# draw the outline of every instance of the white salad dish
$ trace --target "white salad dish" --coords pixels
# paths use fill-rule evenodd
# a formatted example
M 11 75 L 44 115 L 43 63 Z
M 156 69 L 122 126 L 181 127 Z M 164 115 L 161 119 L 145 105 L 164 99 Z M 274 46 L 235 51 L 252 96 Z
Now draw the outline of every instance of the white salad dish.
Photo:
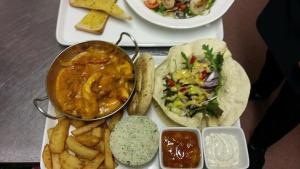
M 200 130 L 196 128 L 188 127 L 166 127 L 160 132 L 159 149 L 159 155 L 160 167 L 163 169 L 175 169 L 173 168 L 167 167 L 163 164 L 163 160 L 162 143 L 162 136 L 163 132 L 168 131 L 183 131 L 192 132 L 196 134 L 197 136 L 199 146 L 200 150 L 200 161 L 197 167 L 191 169 L 202 169 L 204 165 L 204 161 L 203 150 L 202 138 Z
M 246 139 L 244 133 L 242 129 L 237 127 L 207 127 L 202 131 L 204 155 L 205 160 L 205 164 L 208 169 L 245 169 L 249 167 L 249 159 Z M 234 160 L 235 158 L 236 160 L 235 164 L 230 166 L 225 161 Z M 234 162 L 231 161 L 231 165 Z
M 168 17 L 165 17 L 158 14 L 148 8 L 144 5 L 144 0 L 126 0 L 127 4 L 142 18 L 151 23 L 157 25 L 164 27 L 176 29 L 186 29 L 198 27 L 205 25 L 214 21 L 224 15 L 224 14 L 230 7 L 233 4 L 234 0 L 215 0 L 215 1 L 211 8 L 209 13 L 205 15 L 200 15 L 186 19 L 176 19 Z

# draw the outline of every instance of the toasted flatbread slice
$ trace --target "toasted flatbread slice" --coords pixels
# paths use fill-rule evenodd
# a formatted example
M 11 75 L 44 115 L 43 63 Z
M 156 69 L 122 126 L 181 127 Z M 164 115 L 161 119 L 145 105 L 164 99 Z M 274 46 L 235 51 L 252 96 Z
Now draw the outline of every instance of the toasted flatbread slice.
M 95 10 L 91 10 L 79 23 L 75 25 L 75 27 L 76 29 L 92 33 L 96 34 L 100 34 L 103 33 L 106 23 L 108 19 L 108 14 L 107 14 L 104 12 Z
M 76 7 L 86 8 L 91 9 L 96 9 L 105 11 L 109 11 L 115 3 L 115 0 L 69 0 L 71 6 Z
M 122 9 L 116 4 L 115 5 L 115 0 L 69 0 L 71 6 L 76 7 L 84 8 L 89 9 L 100 10 L 105 12 L 110 15 L 119 19 L 132 19 L 132 17 L 130 16 Z
M 114 4 L 112 8 L 110 13 L 108 14 L 122 20 L 130 20 L 133 18 L 129 15 L 121 8 L 116 4 Z

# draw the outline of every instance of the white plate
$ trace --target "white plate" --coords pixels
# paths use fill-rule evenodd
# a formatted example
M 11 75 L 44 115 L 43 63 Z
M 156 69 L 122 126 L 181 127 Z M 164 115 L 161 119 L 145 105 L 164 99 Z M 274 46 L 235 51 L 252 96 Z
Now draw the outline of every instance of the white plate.
M 77 8 L 71 7 L 69 4 L 69 0 L 61 0 L 59 9 L 58 16 L 56 31 L 56 38 L 59 43 L 63 45 L 71 45 L 76 44 L 80 42 L 92 40 L 100 40 L 107 41 L 113 43 L 117 40 L 121 32 L 127 32 L 133 35 L 139 44 L 140 46 L 147 47 L 172 46 L 201 38 L 216 38 L 222 40 L 223 38 L 223 25 L 221 19 L 202 27 L 192 29 L 184 30 L 178 30 L 174 29 L 166 28 L 152 24 L 138 16 L 136 13 L 131 10 L 124 0 L 119 0 L 118 5 L 126 11 L 130 15 L 134 18 L 130 21 L 121 21 L 111 17 L 108 20 L 104 31 L 102 35 L 97 35 L 76 30 L 74 26 L 76 24 L 87 14 L 88 10 Z M 120 44 L 122 46 L 134 46 L 129 39 L 125 38 Z M 129 0 L 132 1 L 137 1 L 135 0 Z
M 174 126 L 178 127 L 179 125 L 170 120 L 167 116 L 165 116 L 163 112 L 161 112 L 159 108 L 153 103 L 152 103 L 150 108 L 147 114 L 151 120 L 152 119 L 157 125 L 160 133 L 165 127 L 170 127 Z M 47 134 L 47 129 L 51 128 L 55 126 L 57 122 L 57 120 L 52 120 L 48 118 L 46 118 L 46 119 L 43 136 L 43 141 L 41 149 L 40 160 L 40 168 L 42 169 L 46 169 L 43 162 L 42 158 L 42 154 L 43 148 L 49 142 Z M 146 164 L 145 168 L 150 169 L 157 169 L 159 166 L 159 162 L 158 153 L 153 160 L 147 165 Z M 153 56 L 156 65 L 160 64 L 166 57 L 167 56 Z M 47 109 L 48 114 L 55 115 L 55 111 L 53 106 L 52 106 L 50 102 L 49 101 L 48 107 L 48 111 Z M 127 167 L 121 164 L 116 168 L 119 169 L 125 169 L 129 167 Z M 239 120 L 232 126 L 240 127 L 240 122 Z M 71 132 L 74 128 L 71 126 L 69 131 Z M 124 116 L 128 116 L 127 111 Z
M 209 13 L 206 15 L 201 15 L 186 19 L 176 19 L 169 17 L 165 17 L 158 14 L 148 8 L 144 5 L 144 0 L 126 0 L 126 1 L 131 8 L 140 16 L 146 20 L 154 24 L 165 27 L 169 28 L 178 29 L 183 29 L 199 27 L 214 21 L 222 16 L 230 7 L 234 1 L 235 0 L 216 0 L 211 8 Z

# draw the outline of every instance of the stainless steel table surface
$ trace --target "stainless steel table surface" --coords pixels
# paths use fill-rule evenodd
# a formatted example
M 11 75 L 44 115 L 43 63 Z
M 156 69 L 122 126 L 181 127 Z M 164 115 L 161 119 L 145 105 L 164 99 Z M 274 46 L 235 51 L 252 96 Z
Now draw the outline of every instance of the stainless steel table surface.
M 45 83 L 44 83 L 48 68 L 58 53 L 62 51 L 64 47 L 59 45 L 55 38 L 56 23 L 59 3 L 59 0 L 0 0 L 0 64 L 1 62 L 0 71 L 0 162 L 10 163 L 21 162 L 40 162 L 40 148 L 41 148 L 45 117 L 38 113 L 32 103 L 33 98 L 45 95 Z M 142 48 L 142 51 L 148 51 L 155 55 L 165 55 L 169 48 Z M 126 48 L 129 53 L 133 53 L 133 48 Z

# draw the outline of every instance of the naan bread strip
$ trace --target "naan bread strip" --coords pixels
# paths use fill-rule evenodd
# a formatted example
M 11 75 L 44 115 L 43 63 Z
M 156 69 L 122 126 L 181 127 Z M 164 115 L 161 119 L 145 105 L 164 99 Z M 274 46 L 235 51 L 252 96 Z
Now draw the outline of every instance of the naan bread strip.
M 129 115 L 146 115 L 148 109 L 151 103 L 153 93 L 154 85 L 154 61 L 150 53 L 142 53 L 138 58 L 135 63 L 136 69 L 136 87 L 135 92 L 131 101 L 128 107 L 128 111 Z

